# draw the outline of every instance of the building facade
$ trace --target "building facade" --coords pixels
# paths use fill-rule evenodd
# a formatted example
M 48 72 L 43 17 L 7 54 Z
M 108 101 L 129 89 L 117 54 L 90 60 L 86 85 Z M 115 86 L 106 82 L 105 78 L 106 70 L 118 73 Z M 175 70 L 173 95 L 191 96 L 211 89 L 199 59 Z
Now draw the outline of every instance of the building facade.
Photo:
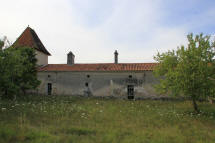
M 97 96 L 127 98 L 131 99 L 136 98 L 154 98 L 158 97 L 154 90 L 153 85 L 158 82 L 154 76 L 152 72 L 157 63 L 118 63 L 118 53 L 116 50 L 114 53 L 114 63 L 81 64 L 75 64 L 75 56 L 71 51 L 67 55 L 67 64 L 48 64 L 48 58 L 51 54 L 45 48 L 34 30 L 28 27 L 26 29 L 17 40 L 15 43 L 17 45 L 28 46 L 36 49 L 37 56 L 38 62 L 38 72 L 37 76 L 41 83 L 37 90 L 37 94 L 50 95 L 70 95 L 74 96 L 78 95 L 87 96 Z
M 152 72 L 152 68 L 156 65 L 152 63 L 132 64 L 134 63 L 128 64 L 114 64 L 108 63 L 106 64 L 75 64 L 71 65 L 65 64 L 51 64 L 40 68 L 38 72 L 38 78 L 41 82 L 38 92 L 41 94 L 69 95 L 99 96 L 108 96 L 128 98 L 135 98 L 139 98 L 143 96 L 146 97 L 152 97 L 156 96 L 154 91 L 153 86 L 157 81 L 154 77 Z

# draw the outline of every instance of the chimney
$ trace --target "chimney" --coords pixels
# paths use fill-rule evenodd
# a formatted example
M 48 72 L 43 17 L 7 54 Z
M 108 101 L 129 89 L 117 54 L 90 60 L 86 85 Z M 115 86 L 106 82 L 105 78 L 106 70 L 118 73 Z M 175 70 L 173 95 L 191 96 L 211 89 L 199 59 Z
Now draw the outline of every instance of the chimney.
M 115 50 L 114 55 L 115 55 L 114 58 L 114 63 L 117 64 L 118 64 L 118 54 L 117 50 Z
M 71 51 L 67 54 L 67 64 L 69 65 L 73 65 L 74 64 L 74 60 L 75 56 Z

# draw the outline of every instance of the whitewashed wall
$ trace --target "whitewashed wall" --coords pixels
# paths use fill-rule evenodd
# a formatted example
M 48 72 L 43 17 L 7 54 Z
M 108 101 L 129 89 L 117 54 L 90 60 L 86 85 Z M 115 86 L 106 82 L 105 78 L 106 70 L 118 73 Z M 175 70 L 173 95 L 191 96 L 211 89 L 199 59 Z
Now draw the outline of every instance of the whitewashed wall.
M 36 51 L 37 65 L 47 65 L 48 63 L 48 55 L 45 54 L 39 51 Z
M 52 95 L 85 95 L 89 90 L 92 96 L 111 96 L 127 98 L 127 86 L 132 84 L 134 86 L 135 98 L 142 97 L 150 97 L 159 96 L 155 92 L 153 86 L 157 81 L 153 75 L 151 71 L 146 71 L 142 72 L 38 72 L 38 79 L 42 82 L 38 90 L 39 94 L 43 94 L 47 95 L 47 90 L 48 92 L 47 85 L 48 83 L 52 83 Z M 128 78 L 130 74 L 133 78 Z M 88 87 L 86 87 L 86 83 L 88 83 Z

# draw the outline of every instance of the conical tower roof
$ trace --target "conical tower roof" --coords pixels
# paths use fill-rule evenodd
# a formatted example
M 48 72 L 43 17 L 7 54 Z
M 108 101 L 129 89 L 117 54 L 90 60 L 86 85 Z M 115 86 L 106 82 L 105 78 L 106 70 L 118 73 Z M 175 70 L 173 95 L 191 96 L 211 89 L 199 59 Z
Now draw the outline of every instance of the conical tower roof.
M 45 54 L 50 56 L 51 55 L 47 50 L 43 44 L 34 30 L 28 26 L 24 31 L 14 43 L 13 46 L 16 47 L 23 46 L 27 46 L 35 49 L 36 50 L 41 52 Z

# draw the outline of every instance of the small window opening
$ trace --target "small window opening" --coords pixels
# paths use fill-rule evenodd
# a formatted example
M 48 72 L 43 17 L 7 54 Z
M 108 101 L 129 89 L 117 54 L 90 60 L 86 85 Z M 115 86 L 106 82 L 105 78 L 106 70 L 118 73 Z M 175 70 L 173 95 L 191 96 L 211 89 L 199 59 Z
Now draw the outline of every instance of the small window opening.
M 51 75 L 48 75 L 48 77 L 51 77 Z
M 128 99 L 134 99 L 134 85 L 128 85 L 127 88 Z
M 129 78 L 132 78 L 132 75 L 129 75 Z
M 52 84 L 50 83 L 49 82 L 47 86 L 48 88 L 48 95 L 51 95 L 52 93 Z
M 85 83 L 85 86 L 88 87 L 88 83 Z
M 87 78 L 90 78 L 90 75 L 87 75 Z

